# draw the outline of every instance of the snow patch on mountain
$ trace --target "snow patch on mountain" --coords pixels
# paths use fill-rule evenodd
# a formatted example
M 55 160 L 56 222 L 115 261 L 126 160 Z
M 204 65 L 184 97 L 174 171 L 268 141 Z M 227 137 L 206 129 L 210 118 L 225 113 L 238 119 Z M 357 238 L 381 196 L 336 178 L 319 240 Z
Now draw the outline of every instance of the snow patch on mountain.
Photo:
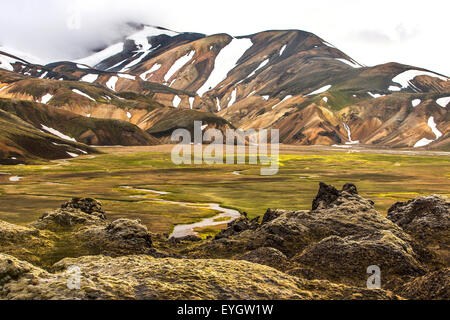
M 449 104 L 450 100 L 450 97 L 443 97 L 438 99 L 437 98 L 436 103 L 439 105 L 443 108 L 447 108 L 445 107 Z
M 437 74 L 436 73 L 418 70 L 408 70 L 406 71 L 401 73 L 393 78 L 392 81 L 401 85 L 403 87 L 401 88 L 406 88 L 410 86 L 414 87 L 412 83 L 411 82 L 415 77 L 420 76 L 428 76 L 438 78 L 441 80 L 446 81 L 450 80 L 448 78 Z
M 73 158 L 75 158 L 79 156 L 79 155 L 74 153 L 68 152 L 66 151 L 67 154 Z
M 57 130 L 46 126 L 42 124 L 41 125 L 42 129 L 62 139 L 75 142 L 77 141 L 75 139 L 68 136 L 62 133 Z
M 121 78 L 132 80 L 136 80 L 136 77 L 132 75 L 128 74 L 120 73 L 117 75 Z
M 193 50 L 191 51 L 174 62 L 174 63 L 168 71 L 164 77 L 166 83 L 167 82 L 168 82 L 172 76 L 187 64 L 194 56 L 196 52 L 197 51 Z
M 377 98 L 386 96 L 384 94 L 380 94 L 376 93 L 374 94 L 370 92 L 366 92 L 373 98 Z
M 19 50 L 10 47 L 0 46 L 0 51 L 2 51 L 9 54 L 17 57 L 24 60 L 29 63 L 35 64 L 42 65 L 46 64 L 46 62 L 39 58 Z
M 236 101 L 237 91 L 236 87 L 232 92 L 230 102 L 229 100 L 228 107 L 231 107 Z
M 287 47 L 287 44 L 285 45 L 280 49 L 279 56 L 282 56 L 284 52 Z
M 14 64 L 20 61 L 0 54 L 0 68 L 9 71 L 14 71 L 12 64 Z
M 125 72 L 129 70 L 133 67 L 137 65 L 142 62 L 144 58 L 148 56 L 148 54 L 152 52 L 153 51 L 150 51 L 141 53 L 140 52 L 133 56 L 134 57 L 138 55 L 140 56 L 136 59 L 127 64 L 127 65 L 120 70 L 120 72 Z
M 427 145 L 433 142 L 433 140 L 430 140 L 426 138 L 423 138 L 417 142 L 414 146 L 414 148 L 422 147 Z
M 341 58 L 337 58 L 335 59 L 346 64 L 354 68 L 361 68 L 362 66 L 353 61 L 353 62 L 350 61 L 346 59 Z
M 310 93 L 311 94 L 307 94 L 306 96 L 310 96 L 315 95 L 326 92 L 327 91 L 332 87 L 332 85 L 328 85 L 323 87 L 322 87 L 319 89 Z
M 247 98 L 255 94 L 256 92 L 256 90 L 252 91 L 247 97 Z
M 178 35 L 178 33 L 170 30 L 165 30 L 152 26 L 145 26 L 144 29 L 134 34 L 133 34 L 126 39 L 131 40 L 133 40 L 138 49 L 139 52 L 144 52 L 148 50 L 152 47 L 150 43 L 149 42 L 149 38 L 150 38 L 161 35 L 165 35 L 173 37 L 174 36 Z
M 41 96 L 40 103 L 45 104 L 47 104 L 53 97 L 54 96 L 48 93 L 47 94 L 42 97 Z
M 141 74 L 140 77 L 142 80 L 147 81 L 148 79 L 148 75 L 160 69 L 162 65 L 158 63 L 155 63 L 149 70 Z
M 201 98 L 204 93 L 211 90 L 224 80 L 225 80 L 229 72 L 236 67 L 238 61 L 253 44 L 251 40 L 247 38 L 237 39 L 233 38 L 231 42 L 220 51 L 215 60 L 215 64 L 214 68 L 206 82 L 203 85 L 197 92 L 197 93 Z
M 98 74 L 88 74 L 84 76 L 79 80 L 81 81 L 89 83 L 91 83 L 95 82 L 98 78 Z
M 323 45 L 324 44 L 329 47 L 333 48 L 337 48 L 335 46 L 325 41 L 323 41 Z
M 182 100 L 178 95 L 176 95 L 173 100 L 173 106 L 176 108 L 178 108 Z
M 411 103 L 413 107 L 417 107 L 421 102 L 421 100 L 419 99 L 413 99 Z
M 388 90 L 391 91 L 397 92 L 398 91 L 402 91 L 400 90 L 402 89 L 397 86 L 389 86 Z
M 77 63 L 84 64 L 93 67 L 95 66 L 106 59 L 122 52 L 124 48 L 124 44 L 125 43 L 121 42 L 110 46 L 103 50 L 93 54 L 89 56 L 75 61 Z
M 96 100 L 91 97 L 85 93 L 82 92 L 76 89 L 73 89 L 72 91 L 77 94 L 87 98 L 90 99 L 90 100 L 95 102 Z
M 428 125 L 432 131 L 435 135 L 437 141 L 441 136 L 442 138 L 442 134 L 437 128 L 437 126 L 434 120 L 434 118 L 435 117 L 431 116 L 428 121 Z
M 119 66 L 123 64 L 128 60 L 126 59 L 124 60 L 123 60 L 120 62 L 112 66 L 107 68 L 106 71 L 114 69 Z M 135 56 L 138 54 L 133 55 Z
M 115 89 L 118 79 L 118 77 L 117 76 L 113 76 L 106 82 L 106 86 L 110 89 L 114 91 L 116 91 Z
M 191 109 L 193 109 L 194 101 L 195 101 L 195 97 L 189 97 L 190 110 Z
M 268 64 L 270 59 L 267 59 L 265 60 L 261 63 L 260 64 L 252 73 L 248 75 L 246 79 L 250 78 L 255 75 L 257 71 L 263 68 Z
M 281 104 L 286 101 L 293 97 L 292 95 L 287 95 L 285 98 L 271 108 L 274 109 Z
M 438 130 L 433 116 L 432 116 L 428 119 L 428 123 L 427 123 L 429 127 L 435 135 L 436 139 L 434 140 L 430 140 L 426 138 L 424 138 L 418 141 L 414 146 L 414 148 L 421 147 L 425 146 L 437 140 L 441 137 L 442 137 L 442 133 Z
M 216 105 L 219 113 L 220 110 L 221 111 L 220 101 L 219 98 L 216 97 Z

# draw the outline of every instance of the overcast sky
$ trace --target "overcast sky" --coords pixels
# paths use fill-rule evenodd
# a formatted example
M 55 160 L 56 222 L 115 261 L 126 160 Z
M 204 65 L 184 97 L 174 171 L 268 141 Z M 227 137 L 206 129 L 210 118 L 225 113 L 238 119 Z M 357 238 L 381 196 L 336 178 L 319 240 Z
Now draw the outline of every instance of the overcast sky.
M 392 61 L 423 67 L 450 76 L 448 26 L 450 7 L 448 0 L 347 0 L 343 1 L 329 0 L 224 0 L 220 1 L 208 0 L 52 0 L 2 0 L 2 18 L 0 22 L 0 45 L 7 46 L 30 53 L 47 61 L 78 58 L 87 55 L 89 51 L 114 42 L 129 31 L 123 28 L 123 22 L 131 21 L 163 26 L 178 31 L 192 31 L 210 34 L 225 32 L 235 36 L 248 34 L 271 29 L 299 29 L 312 32 L 334 45 L 359 62 L 369 66 Z

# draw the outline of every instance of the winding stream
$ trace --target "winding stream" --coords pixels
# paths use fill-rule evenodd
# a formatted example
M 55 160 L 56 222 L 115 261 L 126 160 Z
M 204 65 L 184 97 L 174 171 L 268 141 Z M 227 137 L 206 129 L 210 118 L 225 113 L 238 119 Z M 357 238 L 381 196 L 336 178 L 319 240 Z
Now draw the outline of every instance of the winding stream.
M 176 225 L 170 237 L 177 238 L 193 235 L 197 235 L 196 228 L 210 227 L 229 223 L 239 218 L 241 215 L 239 211 L 222 207 L 216 203 L 195 203 L 172 201 L 156 198 L 146 198 L 148 195 L 132 195 L 131 198 L 144 198 L 150 201 L 187 207 L 195 208 L 210 209 L 219 212 L 219 214 L 213 217 L 204 219 L 196 223 L 190 224 L 182 224 Z M 159 191 L 148 189 L 136 188 L 129 186 L 123 186 L 119 188 L 143 192 L 154 195 L 166 195 L 170 193 L 168 192 Z M 223 219 L 228 218 L 227 221 Z M 215 221 L 219 219 L 221 221 Z

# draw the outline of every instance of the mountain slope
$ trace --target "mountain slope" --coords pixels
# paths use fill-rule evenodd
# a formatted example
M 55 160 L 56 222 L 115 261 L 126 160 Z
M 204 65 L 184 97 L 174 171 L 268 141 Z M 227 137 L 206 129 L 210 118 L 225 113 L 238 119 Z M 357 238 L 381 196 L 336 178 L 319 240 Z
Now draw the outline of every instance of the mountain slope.
M 3 97 L 5 110 L 15 113 L 25 120 L 39 128 L 44 125 L 54 128 L 72 136 L 78 140 L 91 145 L 152 145 L 160 142 L 145 131 L 151 132 L 153 127 L 157 125 L 160 129 L 152 130 L 166 141 L 170 141 L 171 132 L 181 125 L 186 125 L 186 119 L 191 123 L 186 126 L 193 126 L 194 121 L 203 121 L 204 125 L 216 128 L 223 131 L 232 127 L 227 121 L 217 116 L 204 112 L 187 109 L 178 109 L 166 107 L 154 101 L 154 96 L 158 95 L 161 99 L 166 95 L 176 93 L 176 97 L 183 97 L 182 92 L 157 84 L 148 83 L 148 88 L 153 91 L 145 95 L 127 91 L 121 92 L 116 92 L 97 84 L 75 81 L 30 78 L 19 74 L 0 70 L 0 102 Z M 173 119 L 165 124 L 170 127 L 165 127 L 159 123 L 169 119 Z M 178 118 L 179 110 L 184 116 Z M 159 130 L 164 127 L 163 132 Z
M 160 143 L 157 139 L 148 134 L 134 125 L 124 121 L 111 119 L 89 118 L 78 115 L 68 111 L 41 104 L 23 101 L 19 101 L 4 99 L 0 99 L 0 109 L 15 115 L 23 120 L 39 129 L 52 133 L 57 131 L 73 140 L 90 145 L 154 145 Z
M 32 163 L 44 159 L 56 159 L 69 158 L 81 155 L 99 153 L 96 150 L 83 144 L 73 141 L 65 139 L 53 134 L 44 132 L 24 121 L 18 117 L 10 113 L 0 109 L 0 164 L 17 164 Z
M 127 92 L 148 96 L 156 102 L 169 107 L 213 112 L 239 129 L 280 128 L 282 142 L 299 144 L 342 145 L 348 147 L 358 143 L 396 147 L 448 148 L 449 132 L 447 105 L 450 100 L 450 84 L 449 77 L 420 68 L 396 63 L 389 63 L 372 67 L 366 67 L 321 38 L 311 33 L 297 30 L 273 30 L 240 37 L 232 37 L 226 34 L 207 35 L 194 33 L 181 33 L 162 28 L 142 25 L 139 31 L 120 42 L 84 59 L 74 62 L 57 62 L 41 68 L 33 65 L 12 64 L 14 71 L 34 77 L 79 81 L 108 89 L 116 94 Z M 147 114 L 144 118 L 151 123 L 134 122 L 146 131 L 154 124 L 153 115 Z

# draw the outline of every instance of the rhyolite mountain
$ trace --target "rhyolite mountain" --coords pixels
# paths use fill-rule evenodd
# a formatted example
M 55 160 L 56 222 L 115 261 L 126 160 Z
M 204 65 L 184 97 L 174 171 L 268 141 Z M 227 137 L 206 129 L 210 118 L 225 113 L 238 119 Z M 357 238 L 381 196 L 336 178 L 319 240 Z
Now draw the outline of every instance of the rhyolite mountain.
M 0 53 L 0 68 L 8 70 L 0 72 L 0 97 L 13 100 L 25 100 L 41 103 L 85 117 L 121 120 L 132 124 L 148 134 L 155 134 L 161 143 L 169 141 L 170 133 L 178 127 L 192 127 L 193 120 L 204 120 L 208 126 L 223 130 L 227 128 L 252 129 L 279 128 L 282 143 L 309 145 L 335 145 L 348 148 L 356 144 L 390 147 L 421 147 L 448 150 L 450 143 L 450 125 L 447 107 L 450 100 L 450 83 L 447 76 L 416 67 L 395 63 L 388 63 L 371 67 L 362 65 L 340 50 L 312 33 L 296 30 L 268 31 L 245 36 L 235 37 L 225 34 L 208 35 L 196 33 L 183 33 L 146 25 L 134 25 L 138 30 L 120 42 L 102 49 L 83 59 L 39 65 L 8 53 L 4 47 Z M 73 132 L 62 132 L 69 135 Z

